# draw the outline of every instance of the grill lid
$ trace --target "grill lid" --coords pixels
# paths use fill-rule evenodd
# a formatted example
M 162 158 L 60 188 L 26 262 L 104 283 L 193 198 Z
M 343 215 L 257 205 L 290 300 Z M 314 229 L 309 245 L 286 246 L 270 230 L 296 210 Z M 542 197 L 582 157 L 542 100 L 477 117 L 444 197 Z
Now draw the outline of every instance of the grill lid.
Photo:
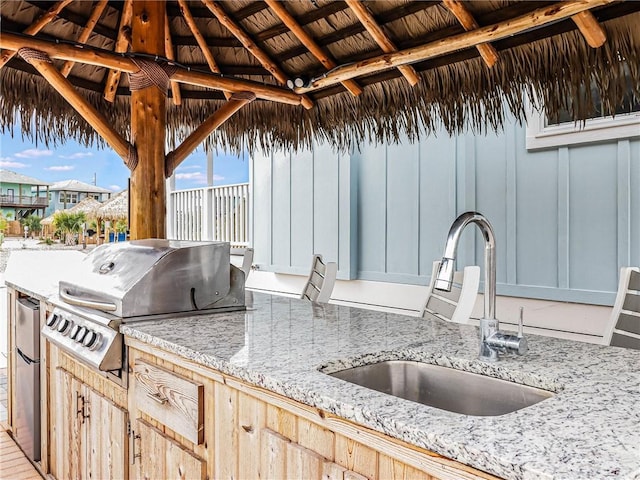
M 225 242 L 199 242 L 156 239 L 146 239 L 106 244 L 96 247 L 81 263 L 80 269 L 59 283 L 59 295 L 65 302 L 108 312 L 121 318 L 190 311 L 216 307 L 216 303 L 228 305 L 223 299 L 229 294 L 231 286 L 230 245 Z

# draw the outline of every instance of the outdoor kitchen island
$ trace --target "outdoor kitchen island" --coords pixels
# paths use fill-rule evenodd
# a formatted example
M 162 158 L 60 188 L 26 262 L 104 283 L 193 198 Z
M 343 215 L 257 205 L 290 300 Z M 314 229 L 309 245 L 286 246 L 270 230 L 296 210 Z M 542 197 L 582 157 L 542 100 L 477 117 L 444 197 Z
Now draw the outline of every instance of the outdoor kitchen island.
M 319 306 L 300 300 L 248 292 L 247 311 L 122 324 L 128 351 L 128 388 L 117 385 L 46 342 L 44 395 L 47 408 L 46 470 L 58 478 L 93 469 L 93 478 L 174 478 L 301 478 L 310 478 L 323 472 L 330 478 L 493 478 L 483 472 L 510 479 L 556 478 L 569 479 L 639 478 L 640 472 L 640 352 L 529 335 L 530 352 L 522 357 L 506 357 L 491 365 L 477 361 L 477 328 L 438 321 L 331 305 Z M 450 366 L 554 391 L 555 396 L 522 410 L 501 416 L 479 417 L 451 413 L 366 389 L 321 373 L 393 358 L 405 359 Z M 10 296 L 25 292 L 45 302 L 52 292 L 34 283 L 32 275 L 7 275 Z

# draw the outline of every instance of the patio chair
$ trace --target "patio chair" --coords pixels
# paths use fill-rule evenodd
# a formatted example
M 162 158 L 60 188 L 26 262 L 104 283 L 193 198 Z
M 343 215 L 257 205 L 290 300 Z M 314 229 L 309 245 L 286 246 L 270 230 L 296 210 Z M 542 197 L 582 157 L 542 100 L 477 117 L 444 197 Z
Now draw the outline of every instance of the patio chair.
M 328 303 L 335 283 L 337 272 L 337 264 L 334 262 L 324 262 L 321 255 L 315 254 L 313 258 L 311 270 L 306 284 L 301 295 L 301 299 L 306 299 L 316 303 Z
M 254 248 L 245 248 L 244 253 L 243 260 L 241 268 L 245 275 L 245 282 L 251 270 L 254 254 Z
M 428 313 L 448 322 L 463 323 L 468 323 L 475 304 L 479 286 L 480 276 L 480 267 L 476 266 L 466 266 L 463 271 L 456 271 L 454 274 L 454 282 L 450 292 L 446 292 L 434 289 L 434 284 L 438 269 L 440 265 L 440 261 L 434 261 L 431 279 L 429 286 L 427 297 L 422 308 L 420 316 L 424 317 Z
M 602 342 L 606 345 L 616 346 L 640 350 L 640 267 L 622 267 L 620 273 L 620 277 L 617 295 L 610 319 L 609 326 Z

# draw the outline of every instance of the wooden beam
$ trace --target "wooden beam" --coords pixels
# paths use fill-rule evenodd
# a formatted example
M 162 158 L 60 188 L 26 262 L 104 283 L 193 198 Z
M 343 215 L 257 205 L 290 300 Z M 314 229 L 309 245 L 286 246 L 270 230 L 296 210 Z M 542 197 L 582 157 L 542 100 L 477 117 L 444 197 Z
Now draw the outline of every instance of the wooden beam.
M 30 35 L 35 35 L 39 32 L 57 16 L 59 12 L 69 4 L 73 0 L 61 0 L 50 7 L 48 11 L 38 18 L 38 20 L 24 30 L 23 34 Z M 0 69 L 16 54 L 16 51 L 7 51 L 1 53 L 0 60 Z
M 133 7 L 133 0 L 126 0 L 120 20 L 118 34 L 114 50 L 115 53 L 122 53 L 126 52 L 129 46 L 129 33 L 131 26 Z M 112 102 L 114 101 L 121 74 L 121 70 L 109 70 L 106 81 L 104 93 L 104 97 L 107 101 Z
M 42 60 L 31 59 L 29 61 L 34 67 L 49 83 L 78 113 L 82 118 L 86 120 L 113 149 L 117 154 L 125 160 L 128 158 L 130 145 L 111 125 L 108 120 L 80 95 L 69 81 L 57 70 L 53 64 Z
M 328 70 L 332 70 L 338 66 L 336 62 L 323 50 L 286 9 L 282 3 L 276 0 L 265 0 L 265 3 L 270 7 L 273 12 L 291 31 L 301 42 L 322 64 Z M 361 95 L 362 91 L 361 87 L 353 80 L 347 79 L 341 84 L 355 96 Z
M 234 93 L 231 98 L 197 128 L 172 152 L 167 157 L 165 165 L 165 176 L 168 178 L 182 161 L 190 154 L 213 132 L 244 106 L 255 99 L 255 95 L 251 92 L 242 92 L 238 93 Z
M 465 6 L 460 0 L 442 0 L 447 9 L 455 16 L 466 31 L 470 31 L 478 29 L 480 26 Z M 497 62 L 499 57 L 497 51 L 492 45 L 487 43 L 487 44 L 476 45 L 476 47 L 488 67 L 492 67 Z
M 131 214 L 129 219 L 131 239 L 154 238 L 166 238 L 166 188 L 164 175 L 166 122 L 166 98 L 154 85 L 140 90 L 131 91 L 131 139 L 137 151 L 138 163 L 131 173 L 129 195 Z M 164 55 L 164 36 L 166 5 L 165 1 L 151 0 L 136 0 L 133 5 L 131 25 L 133 43 L 132 51 L 152 55 Z
M 169 18 L 168 13 L 165 17 L 164 33 L 165 37 L 165 56 L 170 60 L 175 60 L 175 58 L 170 29 Z M 172 80 L 170 83 L 172 93 L 172 97 L 174 105 L 180 105 L 182 97 L 180 89 L 178 82 Z
M 492 25 L 486 26 L 476 30 L 445 38 L 423 45 L 390 54 L 386 54 L 338 67 L 320 78 L 313 80 L 310 86 L 295 89 L 299 93 L 304 93 L 345 81 L 360 76 L 374 73 L 399 66 L 413 63 L 449 53 L 457 50 L 474 47 L 479 44 L 497 40 L 570 17 L 580 12 L 602 5 L 609 4 L 616 0 L 593 0 L 586 2 L 578 0 L 560 2 L 538 9 L 530 13 Z
M 398 51 L 397 47 L 382 29 L 376 21 L 370 11 L 358 0 L 345 0 L 358 19 L 376 42 L 385 53 L 392 53 Z M 412 87 L 419 82 L 419 77 L 414 68 L 409 65 L 402 65 L 397 68 L 409 83 Z
M 87 47 L 81 49 L 69 44 L 59 44 L 41 39 L 3 32 L 0 36 L 0 48 L 11 50 L 27 47 L 43 51 L 52 59 L 71 60 L 92 65 L 119 70 L 126 73 L 134 73 L 140 70 L 131 59 L 108 51 Z M 172 80 L 187 84 L 229 92 L 252 91 L 258 98 L 293 105 L 300 105 L 301 97 L 291 90 L 244 79 L 218 75 L 205 72 L 199 72 L 176 66 L 177 70 L 172 77 Z
M 589 10 L 578 13 L 571 18 L 577 26 L 587 42 L 591 47 L 596 48 L 602 46 L 605 42 L 607 37 L 603 28 L 592 13 Z
M 97 24 L 108 3 L 108 0 L 99 0 L 93 9 L 87 23 L 83 28 L 76 42 L 82 44 L 86 43 L 89 37 Z M 68 76 L 75 62 L 67 61 L 63 66 L 60 72 L 64 77 Z
M 178 4 L 183 17 L 195 38 L 212 72 L 222 74 L 211 52 L 208 47 L 204 38 L 198 28 L 185 0 L 178 0 Z M 224 92 L 226 98 L 229 99 L 231 95 L 229 92 Z
M 261 65 L 284 86 L 289 78 L 275 62 L 271 59 L 267 53 L 256 44 L 253 40 L 224 10 L 220 5 L 212 0 L 201 0 L 205 5 L 216 17 L 221 24 L 239 40 L 242 44 L 258 61 Z M 301 104 L 308 109 L 312 108 L 313 103 L 309 97 L 303 95 L 301 99 Z

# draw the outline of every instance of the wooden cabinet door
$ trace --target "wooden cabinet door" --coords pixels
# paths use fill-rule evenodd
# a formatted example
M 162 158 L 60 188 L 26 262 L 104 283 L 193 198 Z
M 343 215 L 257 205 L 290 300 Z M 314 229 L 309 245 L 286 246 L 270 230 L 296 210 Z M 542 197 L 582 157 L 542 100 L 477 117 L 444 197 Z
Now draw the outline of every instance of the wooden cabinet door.
M 206 461 L 185 448 L 142 419 L 138 418 L 135 423 L 135 434 L 138 447 L 135 460 L 136 466 L 137 480 L 173 479 L 188 480 L 206 480 Z
M 55 467 L 54 476 L 59 479 L 83 479 L 85 470 L 83 437 L 84 431 L 81 414 L 82 404 L 81 383 L 62 369 L 56 369 L 57 386 L 56 391 L 56 403 L 52 407 L 54 420 L 55 440 Z

